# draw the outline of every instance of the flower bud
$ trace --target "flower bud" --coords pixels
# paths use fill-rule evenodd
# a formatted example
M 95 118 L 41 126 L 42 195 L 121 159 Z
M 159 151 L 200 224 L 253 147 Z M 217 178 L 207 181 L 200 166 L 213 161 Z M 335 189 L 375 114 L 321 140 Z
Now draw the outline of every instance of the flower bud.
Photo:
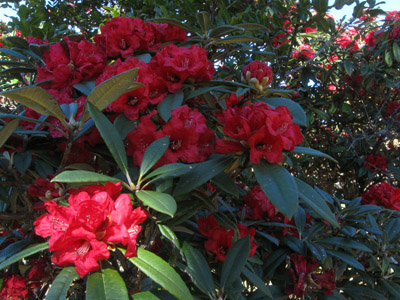
M 243 83 L 249 84 L 257 89 L 259 93 L 262 93 L 270 84 L 272 80 L 273 73 L 270 67 L 263 62 L 259 61 L 254 61 L 244 67 L 242 71 L 241 79 Z

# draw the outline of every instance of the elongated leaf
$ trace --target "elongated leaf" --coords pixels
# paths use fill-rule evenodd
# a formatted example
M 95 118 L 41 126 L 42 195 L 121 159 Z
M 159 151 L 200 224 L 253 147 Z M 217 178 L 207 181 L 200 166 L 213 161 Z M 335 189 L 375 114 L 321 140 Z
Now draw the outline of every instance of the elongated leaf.
M 32 243 L 32 240 L 21 240 L 22 243 L 15 243 L 11 244 L 1 252 L 0 257 L 0 261 L 4 258 L 6 258 L 0 265 L 0 270 L 1 270 L 18 261 L 24 258 L 41 251 L 44 250 L 48 249 L 48 242 L 43 243 L 35 245 L 12 255 L 13 251 L 16 252 L 25 247 L 29 244 Z M 2 252 L 4 252 L 8 247 L 15 245 L 12 250 L 12 252 L 10 248 L 7 254 Z M 12 256 L 9 255 L 11 254 Z
M 265 31 L 267 32 L 271 30 L 269 28 L 262 25 L 258 23 L 243 23 L 241 24 L 235 24 L 235 26 L 243 28 L 246 30 L 260 30 Z
M 25 57 L 27 56 L 21 54 L 21 53 L 14 51 L 10 49 L 4 48 L 0 48 L 0 52 L 6 55 L 15 57 L 16 58 L 28 61 L 28 57 Z
M 157 179 L 162 178 L 171 177 L 175 177 L 183 175 L 193 169 L 193 166 L 180 163 L 172 163 L 174 164 L 170 164 L 164 165 L 157 169 L 151 172 L 144 177 L 143 180 L 157 176 Z
M 228 252 L 222 267 L 221 277 L 220 284 L 222 290 L 231 286 L 234 281 L 238 278 L 242 271 L 244 267 L 250 252 L 250 236 L 245 236 L 236 242 Z
M 172 242 L 176 248 L 181 249 L 179 241 L 173 230 L 167 226 L 166 225 L 158 224 L 158 228 L 159 228 L 161 234 L 166 238 Z
M 29 43 L 28 41 L 21 37 L 14 36 L 10 36 L 5 39 L 6 40 L 13 44 L 15 46 L 19 48 L 28 49 L 29 49 Z
M 239 197 L 239 190 L 236 184 L 232 178 L 227 173 L 223 172 L 221 172 L 214 177 L 212 181 L 215 185 L 225 192 L 233 196 L 238 199 Z
M 210 37 L 213 38 L 217 38 L 231 33 L 237 31 L 244 31 L 244 28 L 238 27 L 239 26 L 226 25 L 222 25 L 211 30 L 209 34 Z
M 53 282 L 52 282 L 49 290 L 46 296 L 45 300 L 62 300 L 66 299 L 67 293 L 69 288 L 71 284 L 74 280 L 79 279 L 79 275 L 76 272 L 75 268 L 73 267 L 65 267 L 57 276 Z
M 355 268 L 363 271 L 364 270 L 364 266 L 352 256 L 348 254 L 338 251 L 326 249 L 326 252 L 331 255 L 338 258 L 349 265 Z
M 0 134 L 0 148 L 2 148 L 5 143 L 8 139 L 13 133 L 15 131 L 19 124 L 20 119 L 14 119 L 9 122 L 1 129 Z
M 163 119 L 163 120 L 167 122 L 171 117 L 172 115 L 171 111 L 176 108 L 182 105 L 184 98 L 184 94 L 182 90 L 181 90 L 177 92 L 176 93 L 167 95 L 163 100 L 163 101 L 158 104 L 157 109 L 160 115 Z
M 130 297 L 134 300 L 157 300 L 161 299 L 152 293 L 148 291 L 145 292 L 136 293 Z
M 208 12 L 204 11 L 197 13 L 196 16 L 198 23 L 203 30 L 204 32 L 208 31 L 209 26 L 210 22 L 210 16 Z
M 101 274 L 100 272 L 94 273 L 89 276 L 87 281 L 86 300 L 128 300 L 129 298 L 128 292 L 125 284 L 118 272 L 112 269 L 104 269 Z
M 189 300 L 193 299 L 187 287 L 176 271 L 166 262 L 158 256 L 149 251 L 145 250 L 141 248 L 138 248 L 137 257 L 130 258 L 130 261 L 134 264 L 143 272 L 154 281 L 160 285 L 167 290 L 167 291 L 180 300 Z
M 146 205 L 149 206 L 157 211 L 164 213 L 173 217 L 177 209 L 177 205 L 175 200 L 171 195 L 164 193 L 157 192 L 155 191 L 142 190 L 136 192 L 136 196 Z
M 295 179 L 298 189 L 300 198 L 310 207 L 314 210 L 315 213 L 323 219 L 330 223 L 331 225 L 336 227 L 340 227 L 334 215 L 325 201 L 313 188 L 304 182 L 296 178 Z
M 265 283 L 261 278 L 251 271 L 245 267 L 242 272 L 243 272 L 243 275 L 250 281 L 259 289 L 266 295 L 271 298 L 272 298 L 272 295 Z
M 243 43 L 247 43 L 251 42 L 256 43 L 261 43 L 264 41 L 260 39 L 253 36 L 247 35 L 237 35 L 239 36 L 234 36 L 216 40 L 212 41 L 210 44 L 218 45 L 221 44 Z
M 293 122 L 296 124 L 303 126 L 307 126 L 308 122 L 307 121 L 307 117 L 304 111 L 300 105 L 290 99 L 281 97 L 282 98 L 268 98 L 262 99 L 263 102 L 274 107 L 281 105 L 288 107 L 288 108 L 290 112 L 293 117 Z
M 359 250 L 367 252 L 373 252 L 370 248 L 363 244 L 354 240 L 349 238 L 339 237 L 329 237 L 331 238 L 326 238 L 319 240 L 318 241 L 318 242 L 331 244 L 339 247 L 350 248 Z
M 195 90 L 191 92 L 187 98 L 188 99 L 194 98 L 207 93 L 211 91 L 218 90 L 224 88 L 225 86 L 220 85 L 218 86 L 208 86 L 201 88 Z
M 51 182 L 64 182 L 68 183 L 79 182 L 119 182 L 122 180 L 101 174 L 89 171 L 81 170 L 71 170 L 69 171 L 65 171 L 59 174 L 52 179 Z
M 128 177 L 128 168 L 127 157 L 124 144 L 119 134 L 111 122 L 101 112 L 96 106 L 89 102 L 87 104 L 88 109 L 97 128 L 99 132 L 106 144 L 111 154 L 123 173 Z
M 128 87 L 130 91 L 143 86 L 142 83 L 134 82 L 139 68 L 135 68 L 124 72 L 117 75 L 103 82 L 99 85 L 95 87 L 88 97 L 87 101 L 93 104 L 98 110 L 102 110 L 123 94 L 127 92 Z
M 0 71 L 0 74 L 11 74 L 28 73 L 34 73 L 36 72 L 36 68 L 30 67 L 12 67 Z
M 221 156 L 221 157 L 198 164 L 189 172 L 182 176 L 177 185 L 174 191 L 174 195 L 181 195 L 187 193 L 203 184 L 212 178 L 216 175 L 225 170 L 231 163 L 232 159 L 228 157 Z
M 397 62 L 400 62 L 400 47 L 398 43 L 393 43 L 393 51 L 394 57 Z
M 143 156 L 142 161 L 140 167 L 140 177 L 141 177 L 147 173 L 158 161 L 163 155 L 168 148 L 169 146 L 169 137 L 165 136 L 153 142 L 146 150 Z
M 16 168 L 20 174 L 24 174 L 29 167 L 32 161 L 32 156 L 30 152 L 17 152 L 14 156 L 14 164 Z
M 188 243 L 184 242 L 182 250 L 183 250 L 188 267 L 186 271 L 190 276 L 196 286 L 202 291 L 206 294 L 211 295 L 215 294 L 215 289 L 210 269 L 209 269 L 207 261 L 201 253 L 201 252 L 191 246 Z
M 5 66 L 16 66 L 27 67 L 31 67 L 32 65 L 32 64 L 25 62 L 16 61 L 8 60 L 0 60 L 0 65 Z
M 292 175 L 283 167 L 277 164 L 270 164 L 263 160 L 259 163 L 261 164 L 253 166 L 256 178 L 261 188 L 275 207 L 286 216 L 291 219 L 297 209 L 298 201 L 298 192 L 296 183 Z
M 50 115 L 55 117 L 61 122 L 64 127 L 67 127 L 65 120 L 65 116 L 62 111 L 56 100 L 45 90 L 40 87 L 36 86 L 29 86 L 5 92 L 0 92 L 0 95 L 7 97 L 30 108 L 39 113 L 45 115 Z
M 95 86 L 95 81 L 84 81 L 73 85 L 73 87 L 82 93 L 87 96 L 89 96 L 92 91 L 94 90 Z
M 304 147 L 296 146 L 294 150 L 290 152 L 295 153 L 308 155 L 322 157 L 327 158 L 335 162 L 336 163 L 338 163 L 339 162 L 329 155 L 314 149 Z

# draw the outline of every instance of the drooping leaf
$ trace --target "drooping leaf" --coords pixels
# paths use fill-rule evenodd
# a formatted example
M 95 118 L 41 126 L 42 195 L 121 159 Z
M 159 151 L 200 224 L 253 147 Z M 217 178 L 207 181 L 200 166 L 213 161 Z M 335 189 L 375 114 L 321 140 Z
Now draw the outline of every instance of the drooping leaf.
M 146 150 L 143 156 L 142 161 L 140 167 L 140 178 L 144 176 L 159 160 L 163 155 L 168 148 L 169 146 L 169 137 L 165 136 L 153 142 Z
M 124 144 L 119 134 L 113 125 L 108 119 L 107 117 L 103 115 L 99 109 L 94 105 L 89 102 L 87 104 L 88 110 L 99 132 L 107 146 L 114 159 L 121 170 L 128 177 L 128 168 L 127 157 Z
M 6 48 L 0 48 L 0 52 L 6 55 L 15 57 L 16 58 L 21 59 L 26 61 L 30 60 L 26 56 L 16 51 Z
M 157 176 L 157 180 L 159 178 L 175 177 L 183 175 L 193 169 L 193 166 L 180 163 L 172 163 L 174 164 L 169 164 L 161 166 L 161 167 L 154 170 L 145 176 L 143 179 L 144 180 Z
M 128 292 L 125 284 L 118 272 L 112 269 L 103 269 L 103 271 L 94 273 L 89 276 L 87 280 L 86 291 L 86 300 L 128 300 L 129 298 Z
M 119 182 L 122 180 L 98 173 L 93 172 L 84 170 L 67 170 L 69 171 L 64 171 L 56 176 L 50 181 L 53 182 L 64 182 L 68 183 L 81 182 Z
M 209 36 L 212 38 L 217 38 L 231 33 L 237 31 L 244 31 L 244 28 L 238 27 L 239 26 L 226 25 L 222 25 L 215 28 L 210 31 Z
M 158 112 L 162 118 L 166 122 L 170 119 L 172 115 L 171 111 L 176 108 L 182 105 L 184 98 L 184 94 L 182 90 L 179 90 L 179 91 L 173 94 L 168 94 L 163 100 L 163 101 L 158 104 L 157 108 Z
M 57 102 L 52 95 L 42 88 L 37 86 L 29 86 L 27 87 L 20 88 L 4 92 L 0 92 L 0 95 L 7 97 L 30 108 L 39 113 L 43 115 L 50 115 L 56 117 L 61 123 L 65 128 L 67 125 L 65 122 L 65 116 Z
M 2 261 L 0 265 L 0 270 L 1 270 L 18 261 L 24 258 L 41 251 L 48 249 L 48 242 L 41 243 L 30 247 L 21 251 L 20 250 L 24 248 L 33 242 L 32 240 L 22 240 L 11 244 L 4 249 L 0 253 L 0 261 Z
M 277 164 L 270 164 L 263 160 L 262 160 L 260 164 L 253 166 L 256 178 L 261 188 L 275 207 L 282 213 L 290 219 L 291 219 L 297 209 L 298 201 L 298 192 L 296 183 L 292 175 L 283 167 Z
M 0 148 L 2 148 L 5 143 L 8 139 L 13 133 L 15 131 L 19 124 L 20 119 L 13 119 L 4 126 L 0 131 Z
M 327 249 L 326 248 L 326 252 L 330 255 L 335 257 L 341 260 L 351 266 L 355 268 L 363 271 L 364 270 L 364 266 L 356 259 L 352 256 L 346 253 L 338 251 Z
M 189 300 L 193 299 L 192 295 L 190 294 L 189 290 L 181 278 L 175 270 L 166 262 L 163 259 L 151 252 L 138 247 L 137 256 L 129 259 L 137 267 L 155 282 L 165 289 L 174 296 L 180 300 Z
M 247 268 L 245 267 L 242 272 L 245 277 L 251 282 L 259 289 L 263 292 L 263 294 L 271 298 L 273 297 L 269 289 L 266 285 L 264 281 L 257 275 Z
M 142 190 L 136 192 L 136 195 L 145 205 L 150 207 L 157 211 L 164 213 L 173 217 L 177 209 L 177 205 L 175 200 L 171 195 L 164 193 L 157 192 L 155 191 Z
M 228 252 L 225 259 L 223 263 L 221 274 L 220 283 L 221 289 L 229 288 L 239 276 L 244 268 L 246 262 L 250 252 L 250 236 L 246 236 L 235 242 L 235 243 Z
M 336 163 L 338 163 L 339 162 L 329 155 L 314 149 L 304 147 L 296 146 L 293 151 L 290 152 L 295 153 L 308 155 L 322 157 L 327 158 L 335 162 Z
M 79 278 L 79 276 L 76 272 L 75 267 L 65 267 L 57 276 L 53 282 L 52 282 L 48 292 L 46 296 L 45 300 L 62 300 L 66 299 L 67 293 L 72 282 L 77 279 Z
M 293 117 L 293 122 L 296 124 L 303 126 L 307 126 L 308 123 L 306 114 L 299 104 L 295 102 L 290 99 L 281 97 L 282 98 L 266 98 L 262 99 L 262 101 L 269 105 L 274 107 L 275 108 L 280 105 L 287 106 L 290 112 Z
M 325 243 L 329 244 L 334 245 L 337 247 L 341 247 L 355 249 L 367 252 L 372 252 L 372 250 L 364 244 L 361 243 L 353 239 L 341 237 L 328 237 L 330 238 L 325 238 L 317 241 L 320 243 Z
M 181 248 L 180 245 L 179 241 L 176 235 L 172 229 L 165 225 L 159 224 L 158 223 L 158 227 L 159 229 L 161 234 L 170 241 L 171 241 L 174 246 L 179 249 Z

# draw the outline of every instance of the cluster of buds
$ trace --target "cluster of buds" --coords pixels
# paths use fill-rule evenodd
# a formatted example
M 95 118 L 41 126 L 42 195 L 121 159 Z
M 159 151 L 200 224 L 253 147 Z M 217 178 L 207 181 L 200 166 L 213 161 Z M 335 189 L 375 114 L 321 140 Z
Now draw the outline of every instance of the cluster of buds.
M 256 88 L 259 93 L 261 93 L 268 88 L 272 80 L 273 74 L 272 69 L 263 62 L 259 61 L 254 61 L 244 67 L 242 71 L 241 77 L 241 81 L 246 84 L 250 85 Z

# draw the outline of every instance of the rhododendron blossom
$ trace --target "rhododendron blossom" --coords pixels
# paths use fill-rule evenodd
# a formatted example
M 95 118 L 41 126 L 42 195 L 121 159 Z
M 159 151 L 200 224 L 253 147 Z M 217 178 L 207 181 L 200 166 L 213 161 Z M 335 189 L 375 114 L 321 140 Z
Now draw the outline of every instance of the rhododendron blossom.
M 30 296 L 31 296 L 31 291 L 29 291 L 27 287 L 27 283 L 26 279 L 22 276 L 16 275 L 5 274 L 4 279 L 0 293 L 0 299 L 20 300 L 25 299 Z
M 395 210 L 400 211 L 400 189 L 394 187 L 387 183 L 383 182 L 383 183 L 373 185 L 369 187 L 367 191 L 362 194 L 362 204 L 370 204 L 375 205 L 382 206 L 386 208 Z
M 110 254 L 107 245 L 121 244 L 128 247 L 125 256 L 129 257 L 136 256 L 136 240 L 141 228 L 140 224 L 146 220 L 148 214 L 140 208 L 132 209 L 131 199 L 128 194 L 119 194 L 121 187 L 121 183 L 108 183 L 104 186 L 96 185 L 84 187 L 77 190 L 72 190 L 68 200 L 69 207 L 60 206 L 55 202 L 50 200 L 45 203 L 48 212 L 39 217 L 34 223 L 36 234 L 43 237 L 49 237 L 49 250 L 54 252 L 52 262 L 60 266 L 67 266 L 74 264 L 77 272 L 81 277 L 99 268 L 98 261 L 108 258 Z
M 315 54 L 313 49 L 312 49 L 310 45 L 305 44 L 301 44 L 303 45 L 300 45 L 298 50 L 294 50 L 292 56 L 292 57 L 296 58 L 300 58 L 301 57 L 307 59 L 311 59 L 313 58 Z
M 387 161 L 386 157 L 379 154 L 370 154 L 364 156 L 364 160 L 363 165 L 366 169 L 376 173 L 383 171 L 385 171 L 387 168 Z
M 268 88 L 268 87 L 272 81 L 273 75 L 272 69 L 263 62 L 259 61 L 253 61 L 244 67 L 242 71 L 241 78 L 242 82 L 250 85 L 255 87 L 259 92 L 261 92 Z

